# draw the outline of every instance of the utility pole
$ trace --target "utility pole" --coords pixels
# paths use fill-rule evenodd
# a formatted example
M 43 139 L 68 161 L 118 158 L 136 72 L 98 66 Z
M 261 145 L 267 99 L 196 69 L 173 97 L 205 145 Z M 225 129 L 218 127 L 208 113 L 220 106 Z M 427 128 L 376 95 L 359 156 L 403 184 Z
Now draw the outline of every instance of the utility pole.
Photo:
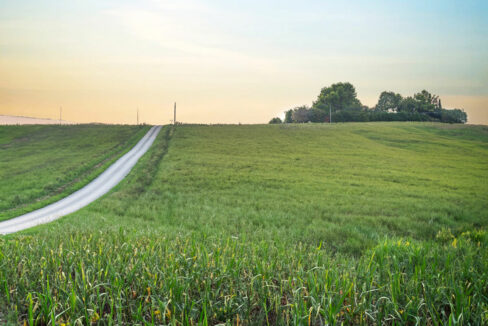
M 176 101 L 174 104 L 174 117 L 173 122 L 175 126 L 176 124 Z
M 59 124 L 62 124 L 62 107 L 60 107 L 59 120 Z
M 137 125 L 139 125 L 139 109 L 137 106 Z

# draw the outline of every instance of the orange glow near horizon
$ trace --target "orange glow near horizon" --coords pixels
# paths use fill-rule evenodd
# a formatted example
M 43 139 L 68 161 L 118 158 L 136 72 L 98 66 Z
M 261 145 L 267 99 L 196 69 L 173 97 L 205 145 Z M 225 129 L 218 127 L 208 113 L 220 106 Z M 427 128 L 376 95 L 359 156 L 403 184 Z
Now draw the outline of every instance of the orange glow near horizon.
M 139 104 L 130 97 L 113 95 L 113 97 L 73 95 L 60 94 L 60 96 L 47 96 L 34 91 L 27 91 L 20 97 L 3 93 L 0 114 L 18 116 L 52 119 L 59 119 L 59 108 L 62 107 L 63 120 L 80 123 L 90 123 L 135 124 L 137 120 L 137 109 L 139 109 L 139 122 L 150 124 L 169 124 L 173 118 L 173 102 L 166 100 L 142 101 L 143 105 Z M 273 116 L 278 116 L 287 108 L 286 103 L 279 103 L 271 99 L 263 100 L 257 105 L 251 100 L 233 103 L 233 98 L 227 98 L 228 105 L 222 97 L 215 101 L 213 106 L 202 105 L 203 98 L 195 98 L 194 100 L 177 102 L 177 121 L 188 123 L 228 123 L 232 124 L 243 123 L 267 123 Z M 442 96 L 444 106 L 454 108 L 464 108 L 468 115 L 468 124 L 483 124 L 488 125 L 488 110 L 484 109 L 488 107 L 488 97 Z M 270 107 L 281 107 L 283 110 L 269 110 Z M 235 114 L 235 108 L 239 110 L 242 114 Z M 63 104 L 56 107 L 56 100 Z M 234 110 L 225 110 L 231 105 Z M 375 105 L 374 101 L 369 105 Z
M 369 2 L 350 4 L 308 1 L 302 4 L 289 1 L 280 2 L 280 11 L 275 5 L 252 2 L 239 4 L 213 3 L 203 0 L 183 0 L 173 3 L 162 0 L 143 0 L 133 3 L 83 1 L 57 2 L 49 0 L 44 3 L 5 2 L 0 4 L 0 115 L 11 115 L 58 119 L 59 107 L 63 107 L 63 120 L 84 123 L 93 122 L 135 124 L 138 107 L 141 122 L 152 124 L 168 124 L 172 118 L 173 103 L 177 102 L 178 110 L 177 121 L 189 123 L 266 123 L 286 110 L 301 105 L 311 105 L 322 88 L 336 82 L 352 82 L 363 105 L 374 106 L 381 92 L 387 90 L 410 96 L 424 89 L 440 96 L 444 108 L 463 108 L 468 114 L 469 124 L 488 124 L 488 47 L 482 30 L 488 26 L 483 16 L 484 4 L 462 4 L 467 7 L 462 11 L 455 5 L 429 5 L 417 0 L 407 4 L 389 4 Z M 430 14 L 428 22 L 417 17 L 419 10 Z

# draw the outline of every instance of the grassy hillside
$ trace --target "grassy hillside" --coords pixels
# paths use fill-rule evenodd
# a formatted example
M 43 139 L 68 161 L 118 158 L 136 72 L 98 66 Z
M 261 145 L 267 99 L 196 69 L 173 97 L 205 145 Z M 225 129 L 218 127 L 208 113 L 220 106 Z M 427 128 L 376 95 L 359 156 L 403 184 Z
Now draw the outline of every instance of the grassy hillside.
M 111 163 L 140 139 L 148 127 L 132 126 L 78 125 L 74 126 L 44 125 L 33 125 L 29 126 L 0 126 L 0 199 L 0 220 L 11 218 L 40 207 L 57 200 L 78 189 L 90 181 Z
M 109 195 L 78 212 L 51 224 L 0 239 L 0 288 L 4 320 L 65 323 L 216 324 L 351 324 L 441 324 L 451 322 L 482 324 L 488 322 L 488 235 L 483 229 L 488 223 L 488 156 L 488 131 L 486 127 L 409 123 L 366 123 L 331 125 L 233 126 L 178 126 L 175 131 L 167 127 L 128 177 Z

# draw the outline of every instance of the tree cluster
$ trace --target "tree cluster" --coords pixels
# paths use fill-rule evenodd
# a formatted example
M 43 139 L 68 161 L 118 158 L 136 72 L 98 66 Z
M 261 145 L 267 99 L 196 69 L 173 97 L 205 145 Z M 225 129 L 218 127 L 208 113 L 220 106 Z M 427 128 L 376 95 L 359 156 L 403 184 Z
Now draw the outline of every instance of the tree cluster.
M 300 106 L 289 110 L 285 112 L 285 116 L 284 123 L 328 122 L 332 120 L 335 122 L 388 121 L 435 121 L 451 123 L 467 123 L 467 114 L 462 109 L 443 109 L 439 96 L 432 94 L 425 90 L 410 96 L 404 98 L 400 94 L 389 91 L 381 92 L 378 102 L 376 106 L 372 108 L 362 105 L 357 96 L 355 88 L 352 84 L 347 82 L 343 83 L 341 82 L 322 89 L 316 101 L 314 101 L 312 107 L 304 106 Z M 269 123 L 282 123 L 281 118 L 273 118 Z

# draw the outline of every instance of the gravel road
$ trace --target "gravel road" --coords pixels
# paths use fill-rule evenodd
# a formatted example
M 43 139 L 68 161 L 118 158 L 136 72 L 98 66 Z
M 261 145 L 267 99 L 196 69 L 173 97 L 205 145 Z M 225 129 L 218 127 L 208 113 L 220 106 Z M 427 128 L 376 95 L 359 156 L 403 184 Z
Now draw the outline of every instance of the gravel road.
M 120 158 L 95 179 L 83 188 L 56 202 L 42 208 L 6 221 L 0 222 L 0 234 L 7 234 L 16 232 L 30 228 L 37 225 L 51 222 L 57 219 L 74 212 L 91 203 L 105 194 L 119 183 L 130 171 L 140 158 L 151 146 L 161 129 L 161 126 L 154 126 L 148 132 L 132 149 Z

